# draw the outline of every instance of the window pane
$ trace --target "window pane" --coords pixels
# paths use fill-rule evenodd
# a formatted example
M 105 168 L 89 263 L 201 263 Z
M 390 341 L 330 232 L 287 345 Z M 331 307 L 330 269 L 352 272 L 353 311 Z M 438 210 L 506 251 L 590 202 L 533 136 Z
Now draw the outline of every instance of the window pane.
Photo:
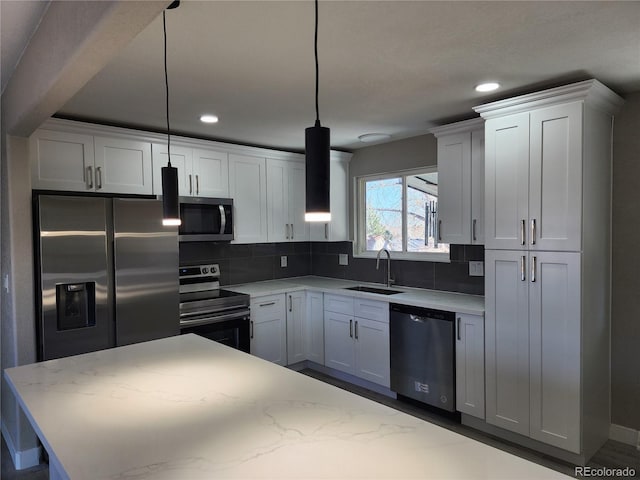
M 402 235 L 402 177 L 370 181 L 367 181 L 365 187 L 366 229 L 366 250 L 375 251 L 385 248 L 391 251 L 402 251 L 403 240 Z
M 437 206 L 438 202 L 437 191 L 437 173 L 433 173 L 411 176 L 407 176 L 407 252 L 449 252 L 449 244 L 437 243 Z

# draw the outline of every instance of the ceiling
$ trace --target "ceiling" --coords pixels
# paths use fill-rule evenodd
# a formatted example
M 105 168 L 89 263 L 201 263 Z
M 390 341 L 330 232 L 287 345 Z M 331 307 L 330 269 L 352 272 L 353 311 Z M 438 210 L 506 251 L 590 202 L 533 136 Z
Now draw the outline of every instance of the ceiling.
M 357 136 L 367 133 L 387 133 L 394 140 L 426 133 L 430 127 L 475 116 L 473 106 L 517 94 L 595 77 L 622 95 L 640 90 L 640 2 L 528 2 L 320 1 L 319 13 L 320 120 L 331 129 L 332 148 L 350 150 L 363 147 Z M 192 136 L 299 151 L 304 148 L 304 128 L 314 125 L 314 63 L 313 52 L 314 4 L 310 1 L 186 1 L 177 9 L 167 11 L 168 61 L 172 131 Z M 61 116 L 160 131 L 165 128 L 164 90 L 162 44 L 162 17 L 158 18 L 82 89 L 57 113 Z M 479 94 L 472 87 L 487 79 L 500 82 L 504 88 L 491 94 Z M 205 125 L 198 120 L 201 113 L 214 113 L 220 117 L 219 124 Z

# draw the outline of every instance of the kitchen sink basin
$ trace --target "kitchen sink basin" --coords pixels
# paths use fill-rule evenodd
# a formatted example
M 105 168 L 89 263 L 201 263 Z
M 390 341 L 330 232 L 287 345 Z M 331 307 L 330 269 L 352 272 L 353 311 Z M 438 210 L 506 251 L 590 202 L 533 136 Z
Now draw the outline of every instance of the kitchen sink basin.
M 396 290 L 380 288 L 358 285 L 360 286 L 349 287 L 345 287 L 346 290 L 351 290 L 371 293 L 387 295 L 392 295 L 402 293 L 404 292 Z

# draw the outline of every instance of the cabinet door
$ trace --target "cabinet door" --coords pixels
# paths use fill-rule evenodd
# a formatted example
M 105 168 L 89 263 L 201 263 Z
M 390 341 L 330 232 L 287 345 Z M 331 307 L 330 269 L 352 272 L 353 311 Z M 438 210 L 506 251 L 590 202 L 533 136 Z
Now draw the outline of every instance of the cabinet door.
M 228 153 L 202 149 L 193 149 L 193 168 L 194 196 L 217 198 L 225 198 L 229 196 Z
M 484 364 L 485 360 L 484 337 L 484 318 L 478 315 L 456 314 L 456 410 L 480 418 L 485 419 L 485 373 Z
M 531 437 L 542 442 L 580 454 L 581 383 L 581 323 L 580 306 L 581 278 L 579 253 L 551 252 L 532 252 L 530 256 L 529 297 L 530 339 Z
M 124 139 L 101 137 L 94 137 L 95 153 L 95 190 L 99 192 L 133 194 L 152 194 L 153 190 L 152 179 L 151 143 Z
M 529 246 L 531 250 L 581 251 L 582 203 L 582 102 L 577 102 L 533 111 L 530 115 L 531 138 L 530 153 Z
M 44 130 L 38 130 L 30 137 L 29 152 L 32 175 L 32 189 L 43 189 L 73 191 L 94 191 L 94 149 L 92 136 Z
M 526 252 L 485 250 L 485 332 L 486 400 L 486 422 L 525 435 L 529 436 L 529 332 L 528 309 L 528 277 Z
M 484 221 L 485 189 L 485 166 L 484 157 L 485 153 L 484 130 L 480 130 L 471 132 L 471 244 L 484 244 Z
M 287 361 L 287 351 L 285 295 L 281 294 L 256 298 L 251 300 L 251 343 L 250 348 L 251 354 L 280 365 L 286 365 Z
M 312 241 L 344 241 L 349 240 L 349 232 L 348 177 L 348 163 L 340 161 L 331 161 L 330 166 L 330 201 L 331 221 L 327 223 L 318 223 L 314 222 L 310 224 L 310 237 Z
M 178 169 L 178 192 L 180 196 L 193 196 L 195 191 L 194 188 L 194 181 L 192 173 L 192 149 L 179 146 L 171 145 L 171 165 Z M 166 167 L 169 159 L 167 145 L 153 143 L 152 148 L 153 178 L 153 193 L 156 195 L 162 195 L 162 180 L 161 171 L 162 167 Z
M 471 244 L 471 132 L 459 133 L 438 138 L 438 214 L 439 236 L 440 240 L 446 243 L 463 244 Z
M 526 242 L 526 225 L 528 217 L 529 161 L 529 113 L 524 113 L 486 120 L 485 126 L 485 247 L 491 249 L 523 249 Z
M 353 334 L 354 320 L 353 316 L 336 313 L 324 310 L 325 359 L 325 366 L 351 374 L 355 374 L 355 362 L 354 339 Z
M 286 314 L 287 322 L 287 356 L 289 365 L 306 360 L 305 347 L 306 325 L 306 296 L 304 291 L 286 293 L 286 306 L 287 310 Z
M 366 380 L 379 384 L 388 388 L 390 387 L 390 361 L 389 338 L 389 327 L 388 323 L 375 321 L 357 317 L 355 319 L 354 331 L 356 358 L 355 362 L 356 368 L 355 375 Z
M 229 154 L 229 192 L 234 201 L 234 229 L 235 243 L 259 243 L 267 241 L 267 225 L 266 164 L 264 158 Z
M 309 223 L 304 220 L 305 212 L 305 164 L 297 162 L 289 162 L 288 173 L 288 189 L 287 187 L 288 195 L 287 203 L 288 209 L 288 219 L 290 226 L 290 240 L 297 241 L 309 241 Z
M 273 242 L 278 242 L 289 241 L 291 237 L 288 207 L 288 162 L 276 160 L 267 159 L 266 164 L 267 186 L 267 214 L 268 228 L 267 233 L 268 241 Z
M 322 365 L 324 365 L 324 321 L 323 298 L 323 293 L 317 292 L 307 292 L 307 312 L 305 320 L 306 324 L 304 341 L 305 345 L 306 359 Z

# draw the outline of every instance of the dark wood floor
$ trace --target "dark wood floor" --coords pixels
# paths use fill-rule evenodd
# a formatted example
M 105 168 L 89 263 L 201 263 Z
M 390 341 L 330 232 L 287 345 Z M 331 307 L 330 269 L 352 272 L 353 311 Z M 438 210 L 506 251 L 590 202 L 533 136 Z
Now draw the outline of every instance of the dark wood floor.
M 314 370 L 306 369 L 302 373 L 351 392 L 425 420 L 518 456 L 571 476 L 575 476 L 573 466 L 533 451 L 482 433 L 458 423 L 455 419 L 444 416 L 435 411 L 417 404 L 396 400 L 366 389 L 328 376 Z M 636 478 L 640 478 L 640 452 L 633 447 L 610 439 L 588 464 L 593 468 L 620 468 L 631 467 L 636 471 Z M 2 438 L 1 453 L 1 469 L 0 480 L 45 480 L 49 479 L 47 466 L 43 465 L 22 471 L 15 471 L 4 440 Z M 594 480 L 602 477 L 587 477 Z

